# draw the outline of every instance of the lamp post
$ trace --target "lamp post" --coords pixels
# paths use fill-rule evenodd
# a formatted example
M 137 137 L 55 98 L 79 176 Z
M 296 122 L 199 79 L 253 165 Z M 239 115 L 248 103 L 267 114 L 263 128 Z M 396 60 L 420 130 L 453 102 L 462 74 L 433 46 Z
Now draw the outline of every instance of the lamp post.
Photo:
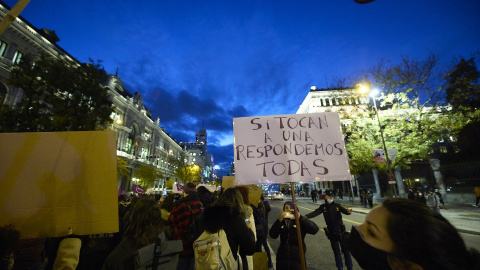
M 375 113 L 380 131 L 385 157 L 388 169 L 387 182 L 391 187 L 393 191 L 393 195 L 397 198 L 397 193 L 395 185 L 396 183 L 395 177 L 392 171 L 391 164 L 388 152 L 385 141 L 384 136 L 383 128 L 381 124 L 380 117 L 378 112 L 378 108 L 376 104 L 376 99 L 375 95 L 379 92 L 376 90 L 371 90 L 369 94 L 372 97 L 374 108 Z M 360 85 L 360 91 L 365 93 L 369 91 L 369 90 L 366 86 Z M 394 183 L 392 184 L 389 182 L 393 181 Z

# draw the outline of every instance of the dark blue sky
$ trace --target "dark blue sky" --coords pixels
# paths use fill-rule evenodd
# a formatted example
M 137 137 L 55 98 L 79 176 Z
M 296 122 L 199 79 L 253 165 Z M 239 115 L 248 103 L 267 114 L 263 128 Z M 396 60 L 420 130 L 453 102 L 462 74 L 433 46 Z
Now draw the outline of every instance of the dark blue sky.
M 55 30 L 60 40 L 59 45 L 83 63 L 89 59 L 102 60 L 106 71 L 113 75 L 118 67 L 120 78 L 131 93 L 140 92 L 153 117 L 159 116 L 163 127 L 178 141 L 193 141 L 198 130 L 204 127 L 208 133 L 208 151 L 213 154 L 221 175 L 226 174 L 233 159 L 232 117 L 294 114 L 313 84 L 320 88 L 326 88 L 337 78 L 351 78 L 378 63 L 381 59 L 397 63 L 402 55 L 420 59 L 430 53 L 437 54 L 440 67 L 450 65 L 453 57 L 460 55 L 467 57 L 480 50 L 480 0 L 380 0 L 364 5 L 355 4 L 353 0 L 279 0 L 271 1 L 249 0 L 161 0 L 107 0 L 101 1 L 81 0 L 32 0 L 20 15 L 36 27 Z M 4 0 L 8 5 L 13 6 L 18 0 Z

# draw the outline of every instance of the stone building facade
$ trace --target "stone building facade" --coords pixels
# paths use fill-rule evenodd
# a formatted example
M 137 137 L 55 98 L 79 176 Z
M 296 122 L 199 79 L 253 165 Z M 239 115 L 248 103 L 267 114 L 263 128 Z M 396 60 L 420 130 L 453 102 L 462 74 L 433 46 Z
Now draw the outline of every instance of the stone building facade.
M 128 191 L 132 186 L 132 178 L 135 173 L 135 169 L 142 165 L 154 166 L 164 175 L 164 179 L 158 179 L 152 187 L 153 191 L 158 191 L 165 187 L 166 180 L 176 180 L 174 175 L 175 167 L 174 163 L 170 162 L 172 158 L 177 159 L 183 158 L 185 163 L 191 163 L 191 156 L 188 151 L 183 148 L 161 127 L 159 118 L 152 120 L 151 112 L 143 103 L 143 98 L 140 93 L 131 94 L 124 87 L 120 78 L 115 75 L 109 75 L 105 85 L 107 87 L 113 103 L 114 111 L 112 115 L 113 123 L 107 128 L 114 130 L 117 136 L 117 156 L 127 160 L 127 166 L 131 171 L 131 176 L 125 179 L 118 179 L 118 187 Z M 41 53 L 46 53 L 58 59 L 66 59 L 77 62 L 77 60 L 57 44 L 59 40 L 54 31 L 46 29 L 38 29 L 20 16 L 0 35 L 0 102 L 9 106 L 13 106 L 22 99 L 22 90 L 8 86 L 7 82 L 12 66 L 22 60 L 22 56 L 28 54 L 35 55 Z M 10 8 L 4 3 L 0 1 L 0 18 L 4 18 Z

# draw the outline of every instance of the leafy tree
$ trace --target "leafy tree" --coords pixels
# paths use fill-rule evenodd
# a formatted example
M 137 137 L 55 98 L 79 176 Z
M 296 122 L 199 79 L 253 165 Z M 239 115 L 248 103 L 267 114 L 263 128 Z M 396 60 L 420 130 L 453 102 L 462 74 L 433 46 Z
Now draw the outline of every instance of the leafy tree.
M 169 159 L 169 163 L 173 166 L 174 170 L 174 176 L 178 179 L 180 183 L 184 184 L 188 182 L 199 182 L 201 179 L 201 175 L 200 177 L 201 170 L 199 166 L 194 164 L 188 164 L 188 159 L 183 151 L 180 157 L 170 156 Z
M 199 166 L 194 164 L 190 164 L 192 165 L 183 165 L 177 168 L 175 172 L 175 176 L 180 179 L 181 179 L 182 183 L 184 184 L 188 182 L 198 182 L 202 179 L 201 178 L 200 174 L 201 170 Z
M 122 178 L 127 177 L 130 175 L 130 171 L 127 167 L 127 161 L 124 159 L 120 157 L 117 157 L 117 176 L 121 177 Z
M 436 57 L 430 54 L 425 60 L 413 60 L 407 57 L 403 57 L 401 63 L 397 65 L 388 65 L 381 63 L 370 70 L 367 76 L 372 86 L 380 88 L 383 92 L 381 96 L 376 98 L 377 106 L 380 117 L 380 126 L 377 121 L 374 109 L 362 110 L 358 108 L 356 112 L 351 114 L 349 120 L 351 124 L 346 127 L 347 150 L 350 156 L 351 169 L 353 173 L 369 172 L 374 166 L 383 171 L 388 171 L 385 163 L 373 163 L 373 149 L 384 149 L 381 136 L 380 127 L 384 134 L 385 143 L 388 149 L 397 149 L 397 157 L 391 164 L 392 169 L 398 166 L 409 168 L 409 164 L 419 159 L 431 158 L 432 147 L 441 139 L 449 135 L 456 136 L 468 120 L 460 114 L 452 114 L 446 115 L 445 107 L 440 106 L 446 83 L 441 72 L 436 70 Z
M 0 107 L 0 132 L 31 132 L 64 131 L 78 131 L 97 130 L 111 122 L 110 116 L 113 111 L 112 103 L 108 94 L 107 88 L 101 85 L 106 81 L 106 74 L 99 62 L 94 63 L 91 59 L 91 63 L 82 64 L 64 59 L 55 58 L 47 54 L 41 54 L 36 57 L 28 55 L 18 64 L 12 68 L 8 82 L 11 87 L 22 89 L 23 93 L 22 99 L 12 109 L 5 106 Z
M 154 185 L 154 182 L 158 179 L 163 178 L 163 174 L 155 167 L 148 165 L 140 165 L 139 167 L 134 170 L 134 177 L 139 179 L 140 185 L 143 188 L 147 188 Z
M 173 180 L 168 180 L 166 183 L 166 189 L 171 189 L 169 190 L 173 189 L 173 185 L 175 181 Z
M 456 114 L 460 113 L 469 119 L 469 123 L 465 126 L 459 134 L 456 144 L 460 150 L 458 154 L 444 156 L 444 158 L 452 160 L 465 159 L 473 159 L 477 158 L 480 151 L 480 143 L 477 141 L 480 136 L 480 123 L 479 119 L 480 115 L 480 87 L 479 83 L 480 77 L 480 73 L 476 66 L 475 57 L 466 60 L 462 57 L 455 66 L 452 72 L 448 73 L 446 77 L 448 84 L 446 91 L 446 100 L 452 107 L 452 114 Z
M 476 66 L 474 56 L 468 60 L 461 58 L 452 72 L 447 74 L 446 78 L 448 82 L 448 86 L 446 88 L 446 100 L 452 107 L 454 111 L 461 111 L 465 113 L 473 112 L 480 108 L 480 84 L 479 86 L 480 73 Z

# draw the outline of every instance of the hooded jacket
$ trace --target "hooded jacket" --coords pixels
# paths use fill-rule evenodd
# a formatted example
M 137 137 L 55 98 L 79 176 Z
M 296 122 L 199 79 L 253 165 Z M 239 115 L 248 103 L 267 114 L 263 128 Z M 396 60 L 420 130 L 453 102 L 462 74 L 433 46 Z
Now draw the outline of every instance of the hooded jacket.
M 236 260 L 239 249 L 242 254 L 251 255 L 255 252 L 255 237 L 253 231 L 248 228 L 238 208 L 231 208 L 227 206 L 212 206 L 205 209 L 204 215 L 206 230 L 211 233 L 215 233 L 222 229 L 225 231 L 230 247 Z

